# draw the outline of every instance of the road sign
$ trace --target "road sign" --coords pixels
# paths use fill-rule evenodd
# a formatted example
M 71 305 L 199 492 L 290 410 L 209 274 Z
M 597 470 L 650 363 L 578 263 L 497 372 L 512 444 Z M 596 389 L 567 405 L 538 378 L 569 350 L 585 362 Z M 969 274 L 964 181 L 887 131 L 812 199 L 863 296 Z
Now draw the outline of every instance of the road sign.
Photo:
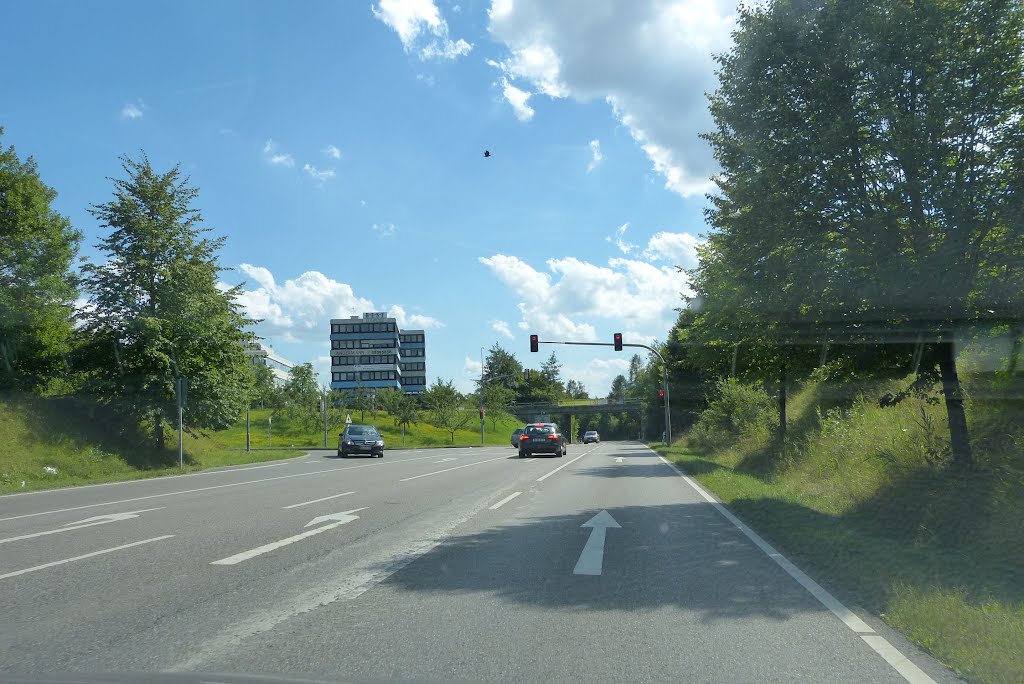
M 188 387 L 187 378 L 181 377 L 175 380 L 175 390 L 177 397 L 179 407 L 183 408 L 186 404 Z
M 347 414 L 346 416 L 345 423 L 348 424 L 352 424 L 353 421 L 352 420 L 351 414 Z

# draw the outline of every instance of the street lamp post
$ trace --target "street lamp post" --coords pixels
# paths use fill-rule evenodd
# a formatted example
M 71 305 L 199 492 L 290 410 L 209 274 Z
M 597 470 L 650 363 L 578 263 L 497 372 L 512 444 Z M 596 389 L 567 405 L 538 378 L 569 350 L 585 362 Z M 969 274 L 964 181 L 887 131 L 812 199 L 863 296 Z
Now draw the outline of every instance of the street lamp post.
M 480 372 L 479 395 L 480 421 L 481 445 L 483 448 L 485 441 L 485 428 L 484 405 L 484 366 L 483 362 L 484 356 L 484 348 L 480 347 L 480 352 L 481 368 Z

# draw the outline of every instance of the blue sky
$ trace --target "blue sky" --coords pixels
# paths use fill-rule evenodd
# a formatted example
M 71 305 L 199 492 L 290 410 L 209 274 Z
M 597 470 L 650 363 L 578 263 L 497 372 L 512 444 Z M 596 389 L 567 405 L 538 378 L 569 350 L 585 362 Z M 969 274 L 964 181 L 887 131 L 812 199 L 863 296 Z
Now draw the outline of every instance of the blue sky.
M 197 203 L 210 229 L 228 239 L 221 255 L 226 282 L 246 284 L 243 301 L 276 351 L 295 362 L 312 361 L 327 383 L 328 319 L 384 309 L 428 333 L 428 376 L 453 379 L 466 391 L 479 371 L 480 348 L 499 343 L 536 368 L 548 351 L 530 358 L 528 337 L 606 342 L 618 330 L 630 341 L 665 339 L 686 284 L 673 266 L 693 266 L 714 162 L 698 134 L 711 126 L 704 93 L 715 88 L 712 54 L 727 48 L 733 5 L 695 0 L 493 0 L 354 0 L 347 2 L 34 2 L 6 6 L 5 63 L 9 64 L 0 105 L 3 142 L 36 159 L 43 179 L 60 193 L 55 206 L 85 233 L 82 255 L 93 258 L 101 230 L 86 208 L 111 198 L 110 176 L 121 176 L 118 155 L 145 152 L 159 170 L 179 162 L 201 191 Z M 602 395 L 629 360 L 609 350 L 558 348 L 564 374 Z

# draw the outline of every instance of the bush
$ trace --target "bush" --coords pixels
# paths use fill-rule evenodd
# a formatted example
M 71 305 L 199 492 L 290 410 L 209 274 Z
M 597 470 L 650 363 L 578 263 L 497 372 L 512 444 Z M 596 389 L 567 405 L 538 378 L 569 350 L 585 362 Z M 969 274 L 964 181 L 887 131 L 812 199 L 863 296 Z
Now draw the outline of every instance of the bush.
M 715 385 L 709 405 L 700 415 L 689 436 L 690 442 L 696 446 L 711 449 L 731 444 L 746 436 L 768 436 L 778 421 L 778 409 L 774 399 L 759 385 L 744 384 L 734 379 L 720 379 Z

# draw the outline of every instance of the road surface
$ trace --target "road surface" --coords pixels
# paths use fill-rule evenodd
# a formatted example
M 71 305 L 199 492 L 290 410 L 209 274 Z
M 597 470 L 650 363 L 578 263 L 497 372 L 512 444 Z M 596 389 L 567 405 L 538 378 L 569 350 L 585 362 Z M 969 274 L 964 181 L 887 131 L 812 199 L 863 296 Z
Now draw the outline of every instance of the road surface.
M 166 478 L 0 497 L 0 672 L 10 675 L 113 672 L 228 672 L 339 680 L 670 682 L 931 682 L 956 681 L 946 669 L 855 605 L 841 603 L 828 592 L 827 578 L 810 578 L 692 482 L 640 443 L 571 444 L 567 457 L 519 459 L 509 447 L 388 451 L 384 459 L 339 459 L 325 451 L 286 461 Z

